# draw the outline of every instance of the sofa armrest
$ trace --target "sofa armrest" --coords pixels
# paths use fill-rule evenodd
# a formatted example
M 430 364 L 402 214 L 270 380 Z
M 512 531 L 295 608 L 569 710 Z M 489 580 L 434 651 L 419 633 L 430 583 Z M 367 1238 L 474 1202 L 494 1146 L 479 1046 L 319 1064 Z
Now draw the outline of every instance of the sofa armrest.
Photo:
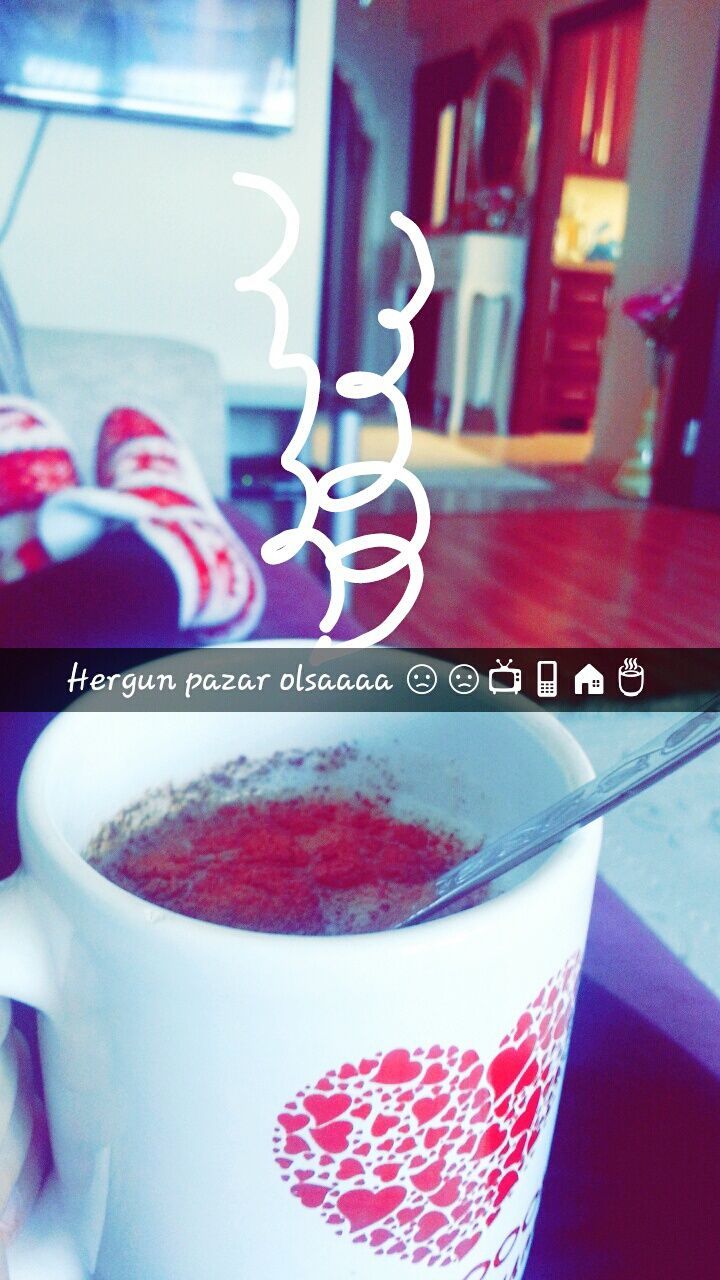
M 176 340 L 65 330 L 29 328 L 24 333 L 24 350 L 34 393 L 63 423 L 74 445 L 84 478 L 92 478 L 95 445 L 100 422 L 111 409 L 125 403 L 158 417 L 189 445 L 215 497 L 226 497 L 228 490 L 227 428 L 223 388 L 217 363 L 211 352 Z

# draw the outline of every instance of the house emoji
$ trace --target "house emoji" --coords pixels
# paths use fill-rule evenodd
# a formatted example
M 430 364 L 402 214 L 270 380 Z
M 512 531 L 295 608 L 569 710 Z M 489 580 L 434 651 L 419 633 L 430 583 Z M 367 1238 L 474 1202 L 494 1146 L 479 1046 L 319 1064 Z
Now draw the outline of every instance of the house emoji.
M 604 676 L 593 665 L 588 663 L 576 674 L 574 684 L 576 695 L 581 695 L 585 693 L 597 695 L 602 695 L 604 692 Z

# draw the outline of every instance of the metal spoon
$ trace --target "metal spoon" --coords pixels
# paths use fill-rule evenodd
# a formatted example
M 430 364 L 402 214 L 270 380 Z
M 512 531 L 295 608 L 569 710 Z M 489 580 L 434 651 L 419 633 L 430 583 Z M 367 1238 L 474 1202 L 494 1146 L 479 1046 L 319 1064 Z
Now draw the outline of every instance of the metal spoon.
M 543 853 L 569 835 L 658 782 L 720 741 L 720 698 L 718 694 L 698 712 L 683 718 L 663 733 L 633 752 L 608 771 L 572 792 L 510 832 L 493 840 L 436 880 L 432 899 L 394 927 L 402 928 L 428 920 L 465 896 Z

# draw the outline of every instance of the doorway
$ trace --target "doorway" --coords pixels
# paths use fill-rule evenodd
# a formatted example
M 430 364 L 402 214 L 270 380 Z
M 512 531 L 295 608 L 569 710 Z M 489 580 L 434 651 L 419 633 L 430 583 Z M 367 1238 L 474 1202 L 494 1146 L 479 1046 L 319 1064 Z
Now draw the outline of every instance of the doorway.
M 628 161 L 632 139 L 646 0 L 605 0 L 558 17 L 552 22 L 550 61 L 546 92 L 540 172 L 526 281 L 526 307 L 518 354 L 511 431 L 515 436 L 549 432 L 567 435 L 592 433 L 615 268 L 622 252 L 628 201 Z

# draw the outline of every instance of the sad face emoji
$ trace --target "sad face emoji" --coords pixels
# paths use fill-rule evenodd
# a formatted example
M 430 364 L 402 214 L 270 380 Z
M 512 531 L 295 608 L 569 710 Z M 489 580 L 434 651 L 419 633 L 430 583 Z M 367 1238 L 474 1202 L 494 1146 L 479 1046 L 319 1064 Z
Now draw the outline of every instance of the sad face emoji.
M 431 693 L 437 684 L 437 675 L 434 669 L 427 664 L 419 663 L 411 667 L 407 674 L 407 683 L 410 691 L 418 695 L 425 695 Z

